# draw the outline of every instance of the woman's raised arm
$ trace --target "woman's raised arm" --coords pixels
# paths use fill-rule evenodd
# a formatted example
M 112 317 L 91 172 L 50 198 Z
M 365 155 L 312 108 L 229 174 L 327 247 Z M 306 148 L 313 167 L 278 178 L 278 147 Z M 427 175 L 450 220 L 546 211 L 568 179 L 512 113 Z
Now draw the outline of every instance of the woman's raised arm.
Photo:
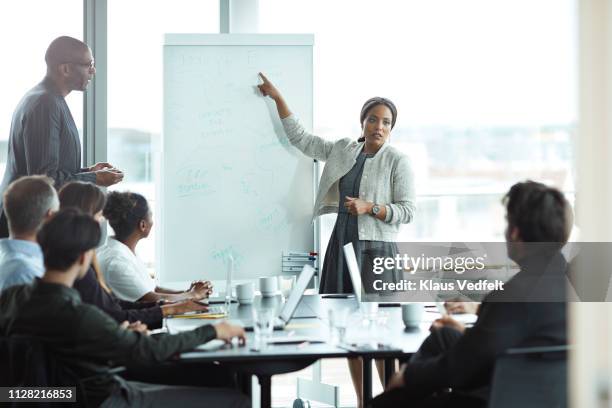
M 264 96 L 268 96 L 275 101 L 278 113 L 280 118 L 283 119 L 291 115 L 291 111 L 290 111 L 288 106 L 281 94 L 278 90 L 268 79 L 264 74 L 260 72 L 259 75 L 263 82 L 262 84 L 258 85 L 258 87 L 263 95 Z

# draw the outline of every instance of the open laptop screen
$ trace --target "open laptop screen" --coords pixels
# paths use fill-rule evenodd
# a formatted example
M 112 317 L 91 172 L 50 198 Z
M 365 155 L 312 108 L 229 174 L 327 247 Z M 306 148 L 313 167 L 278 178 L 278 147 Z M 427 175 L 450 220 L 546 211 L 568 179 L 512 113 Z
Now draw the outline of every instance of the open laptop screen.
M 343 249 L 351 280 L 355 293 L 356 298 L 360 303 L 362 300 L 362 284 L 360 271 L 353 245 L 352 243 L 347 243 L 349 244 L 344 245 Z
M 305 265 L 302 270 L 297 280 L 296 284 L 291 293 L 286 301 L 284 306 L 279 316 L 286 324 L 291 318 L 310 281 L 314 275 L 315 269 L 308 265 Z

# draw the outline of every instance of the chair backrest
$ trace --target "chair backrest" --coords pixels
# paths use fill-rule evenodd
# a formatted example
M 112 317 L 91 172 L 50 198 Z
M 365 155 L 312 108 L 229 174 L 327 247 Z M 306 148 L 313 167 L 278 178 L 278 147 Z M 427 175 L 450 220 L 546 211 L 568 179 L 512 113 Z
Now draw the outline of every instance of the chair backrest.
M 538 408 L 542 407 L 557 408 L 567 408 L 567 354 L 569 346 L 563 346 L 539 347 L 516 349 L 511 349 L 497 359 L 495 365 L 488 408 Z
M 57 361 L 52 354 L 46 352 L 45 342 L 35 337 L 19 335 L 13 335 L 6 337 L 0 336 L 0 361 L 4 362 L 0 373 L 0 385 L 15 387 L 35 387 L 75 386 L 78 406 L 87 406 L 87 402 L 83 391 L 81 382 L 77 376 Z M 50 403 L 42 403 L 36 406 L 49 407 L 59 405 Z
M 7 386 L 52 386 L 49 376 L 49 371 L 53 369 L 49 366 L 43 344 L 35 339 L 27 336 L 0 337 L 0 359 L 5 363 L 0 375 L 0 383 Z

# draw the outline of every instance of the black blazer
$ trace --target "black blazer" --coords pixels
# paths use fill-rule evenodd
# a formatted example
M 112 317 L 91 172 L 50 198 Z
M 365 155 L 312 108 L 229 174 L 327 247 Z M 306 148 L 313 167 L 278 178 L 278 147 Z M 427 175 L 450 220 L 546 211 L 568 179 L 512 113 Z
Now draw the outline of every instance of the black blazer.
M 520 263 L 521 271 L 505 284 L 504 291 L 491 293 L 484 300 L 480 307 L 478 319 L 473 328 L 468 328 L 458 342 L 441 355 L 408 363 L 405 373 L 406 394 L 411 397 L 424 397 L 438 390 L 449 388 L 464 390 L 474 390 L 490 384 L 496 358 L 510 348 L 567 344 L 566 317 L 566 302 L 535 302 L 543 292 L 555 295 L 554 299 L 564 299 L 567 281 L 566 276 L 567 264 L 561 253 L 557 252 L 551 256 L 537 256 Z

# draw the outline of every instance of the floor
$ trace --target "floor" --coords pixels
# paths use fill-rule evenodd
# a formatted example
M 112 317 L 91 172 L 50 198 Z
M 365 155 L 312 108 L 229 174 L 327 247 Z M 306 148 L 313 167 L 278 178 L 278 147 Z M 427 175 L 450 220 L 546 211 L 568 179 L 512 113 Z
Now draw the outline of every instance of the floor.
M 328 359 L 322 361 L 322 381 L 327 384 L 340 386 L 340 406 L 344 408 L 347 407 L 356 407 L 356 399 L 346 359 Z M 287 407 L 292 407 L 296 397 L 298 377 L 312 379 L 312 368 L 310 367 L 300 371 L 283 375 L 277 375 L 272 378 L 272 404 L 274 408 Z M 382 392 L 382 387 L 378 375 L 373 372 L 373 395 L 377 395 Z M 330 406 L 314 401 L 310 401 L 312 407 L 328 407 Z

